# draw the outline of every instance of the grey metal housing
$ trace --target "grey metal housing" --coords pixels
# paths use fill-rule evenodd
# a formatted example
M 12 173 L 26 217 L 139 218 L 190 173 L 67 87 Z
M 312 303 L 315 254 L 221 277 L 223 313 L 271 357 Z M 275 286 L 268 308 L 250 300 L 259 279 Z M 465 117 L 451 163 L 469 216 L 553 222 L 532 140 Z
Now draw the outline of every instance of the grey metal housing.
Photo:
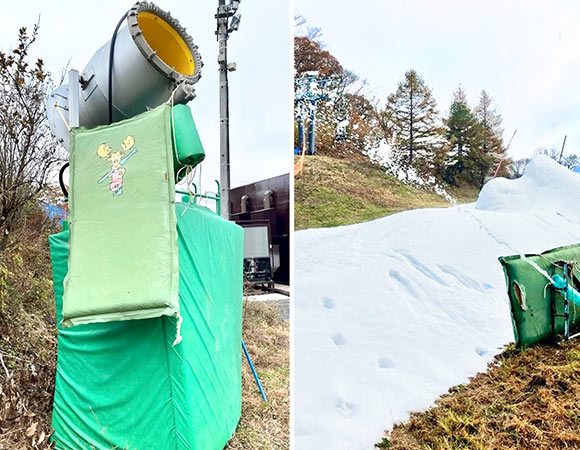
M 127 13 L 126 26 L 120 29 L 116 37 L 112 76 L 113 90 L 113 122 L 128 118 L 156 107 L 168 100 L 175 89 L 174 99 L 175 103 L 186 103 L 196 97 L 193 86 L 201 76 L 202 61 L 196 46 L 186 30 L 169 14 L 150 2 L 138 2 Z M 79 126 L 94 126 L 108 123 L 108 76 L 110 41 L 97 50 L 81 74 L 80 81 L 79 110 Z M 194 58 L 195 69 L 192 75 L 181 74 L 164 62 L 149 45 L 145 39 L 137 21 L 138 14 L 145 11 L 152 12 L 166 21 L 179 33 L 186 43 Z M 47 112 L 50 125 L 58 139 L 68 148 L 68 129 L 61 116 L 55 109 L 56 105 L 62 109 L 64 117 L 68 117 L 69 86 L 63 83 L 49 98 L 47 104 Z

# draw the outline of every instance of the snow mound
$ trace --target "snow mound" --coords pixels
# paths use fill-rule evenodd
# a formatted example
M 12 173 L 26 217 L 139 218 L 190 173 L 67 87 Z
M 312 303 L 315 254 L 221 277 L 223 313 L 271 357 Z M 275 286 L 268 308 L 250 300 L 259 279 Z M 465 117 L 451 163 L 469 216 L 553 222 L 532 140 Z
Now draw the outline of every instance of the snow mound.
M 497 178 L 488 182 L 483 188 L 476 203 L 476 209 L 495 211 L 538 211 L 543 210 L 550 211 L 567 212 L 573 220 L 580 221 L 580 210 L 571 206 L 580 203 L 580 180 L 577 174 L 544 155 L 538 155 L 528 164 L 524 176 L 515 180 L 510 180 L 503 178 Z
M 371 449 L 394 423 L 406 420 L 411 411 L 424 410 L 452 386 L 467 382 L 469 377 L 486 369 L 487 365 L 505 344 L 514 340 L 503 273 L 497 257 L 521 252 L 534 253 L 580 241 L 580 216 L 575 207 L 580 199 L 580 177 L 546 157 L 537 156 L 528 167 L 526 174 L 518 180 L 495 179 L 485 185 L 476 204 L 410 211 L 366 223 L 330 229 L 316 229 L 297 232 L 295 239 L 295 447 L 304 450 L 324 448 L 351 450 Z

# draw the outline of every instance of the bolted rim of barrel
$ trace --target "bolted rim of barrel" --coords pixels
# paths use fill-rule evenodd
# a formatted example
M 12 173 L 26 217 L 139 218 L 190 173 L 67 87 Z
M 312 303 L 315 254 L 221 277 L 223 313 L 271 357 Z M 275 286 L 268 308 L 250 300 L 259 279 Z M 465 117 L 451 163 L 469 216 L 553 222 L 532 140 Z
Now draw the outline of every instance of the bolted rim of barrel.
M 143 56 L 163 75 L 175 83 L 185 82 L 189 84 L 195 84 L 201 77 L 201 70 L 203 63 L 198 50 L 198 46 L 194 44 L 192 37 L 187 33 L 185 28 L 181 26 L 178 20 L 172 17 L 170 13 L 163 10 L 151 2 L 136 2 L 127 14 L 127 20 L 128 28 L 133 39 Z M 151 47 L 145 38 L 138 22 L 138 15 L 142 12 L 148 12 L 153 13 L 167 22 L 174 28 L 184 41 L 191 52 L 193 58 L 194 68 L 193 74 L 189 75 L 181 73 L 164 62 Z

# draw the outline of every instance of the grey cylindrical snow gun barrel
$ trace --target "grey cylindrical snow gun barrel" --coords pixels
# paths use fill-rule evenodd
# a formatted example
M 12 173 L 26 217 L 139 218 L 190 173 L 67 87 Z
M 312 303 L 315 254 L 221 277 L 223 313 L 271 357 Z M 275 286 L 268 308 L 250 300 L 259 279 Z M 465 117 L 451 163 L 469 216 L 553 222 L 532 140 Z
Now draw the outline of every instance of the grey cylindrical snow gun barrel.
M 193 86 L 200 78 L 202 64 L 200 56 L 190 36 L 169 13 L 148 2 L 138 2 L 128 12 L 123 22 L 125 26 L 118 31 L 114 44 L 114 57 L 112 61 L 112 83 L 113 89 L 112 102 L 113 112 L 112 117 L 114 122 L 131 117 L 157 106 L 168 100 L 175 89 L 174 102 L 185 104 L 195 97 Z M 93 126 L 109 123 L 108 101 L 110 40 L 95 53 L 81 74 L 80 80 L 79 111 L 79 126 Z M 68 112 L 69 85 L 63 84 L 50 97 L 47 104 L 49 124 L 57 137 L 68 149 L 68 128 L 55 106 L 62 108 L 63 112 Z

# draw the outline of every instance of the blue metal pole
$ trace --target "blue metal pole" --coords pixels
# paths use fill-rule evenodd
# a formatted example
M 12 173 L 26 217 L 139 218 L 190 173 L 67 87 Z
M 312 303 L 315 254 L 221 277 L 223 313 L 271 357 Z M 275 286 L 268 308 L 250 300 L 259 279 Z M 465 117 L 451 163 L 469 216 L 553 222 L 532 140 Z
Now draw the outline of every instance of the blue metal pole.
M 315 100 L 310 101 L 312 104 L 310 110 L 309 116 L 310 120 L 309 126 L 308 145 L 308 155 L 315 155 L 315 112 L 316 104 Z
M 301 115 L 298 115 L 297 119 L 298 125 L 299 145 L 299 154 L 301 153 L 304 143 L 304 127 L 302 117 Z
M 243 340 L 243 338 L 241 342 L 243 350 L 249 364 L 259 390 L 264 401 L 265 402 L 267 402 L 267 398 L 265 394 L 261 384 L 258 376 L 251 359 L 247 349 Z
M 569 288 L 568 281 L 568 275 L 569 277 L 568 268 L 568 264 L 564 263 L 564 277 L 566 284 L 566 288 L 564 291 L 564 321 L 565 319 L 564 328 L 564 334 L 565 340 L 569 340 L 569 305 L 568 286 Z
M 567 300 L 572 302 L 580 308 L 580 293 L 566 280 L 569 276 L 569 268 L 568 271 L 568 276 L 566 277 L 556 274 L 552 276 L 552 283 L 555 288 L 566 294 Z

